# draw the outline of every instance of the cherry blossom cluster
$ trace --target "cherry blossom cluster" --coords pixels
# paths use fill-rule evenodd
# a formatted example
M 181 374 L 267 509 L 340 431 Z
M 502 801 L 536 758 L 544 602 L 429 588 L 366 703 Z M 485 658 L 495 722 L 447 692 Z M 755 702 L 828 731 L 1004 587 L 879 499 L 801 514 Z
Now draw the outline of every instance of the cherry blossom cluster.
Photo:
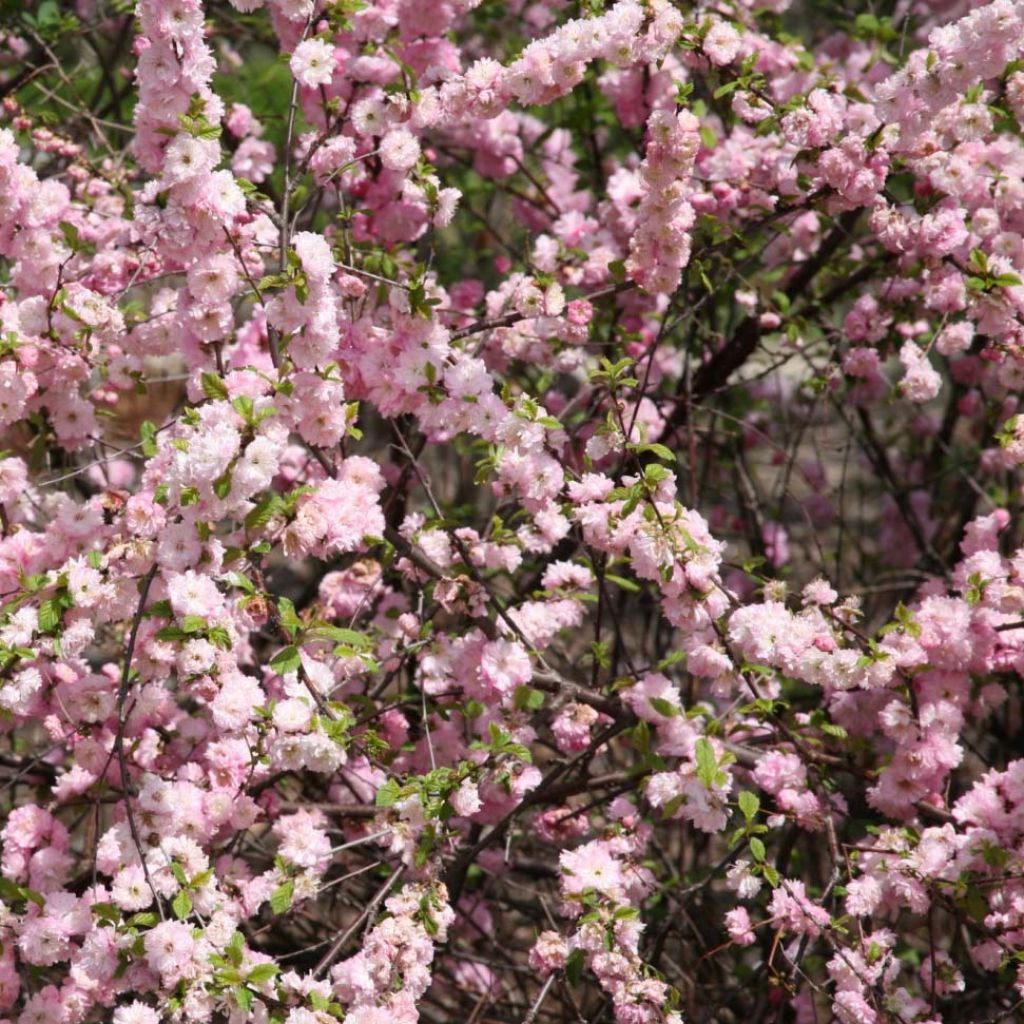
M 898 1024 L 1011 1020 L 1024 1013 L 1024 406 L 1024 9 L 1012 0 L 896 4 L 893 14 L 811 18 L 788 0 L 520 2 L 364 0 L 84 0 L 15 14 L 0 44 L 0 1024 L 400 1024 L 460 1020 Z

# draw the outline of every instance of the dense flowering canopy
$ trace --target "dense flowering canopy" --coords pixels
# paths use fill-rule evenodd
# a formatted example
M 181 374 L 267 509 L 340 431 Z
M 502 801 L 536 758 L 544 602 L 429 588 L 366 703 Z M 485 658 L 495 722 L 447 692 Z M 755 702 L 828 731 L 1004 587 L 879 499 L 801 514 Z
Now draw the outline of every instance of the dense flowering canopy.
M 1024 493 L 1024 6 L 1014 0 L 899 0 L 887 16 L 789 0 L 140 0 L 4 3 L 0 34 L 0 805 L 0 1024 L 281 1024 L 814 1022 L 924 1024 L 1021 1019 L 1024 1006 Z

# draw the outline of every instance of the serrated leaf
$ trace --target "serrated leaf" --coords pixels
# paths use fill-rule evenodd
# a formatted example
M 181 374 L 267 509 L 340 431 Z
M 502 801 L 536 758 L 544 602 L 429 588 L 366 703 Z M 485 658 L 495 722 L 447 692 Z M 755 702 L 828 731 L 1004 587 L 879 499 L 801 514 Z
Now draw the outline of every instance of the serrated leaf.
M 204 372 L 201 377 L 201 381 L 202 389 L 205 395 L 212 400 L 226 400 L 229 394 L 226 386 L 223 380 L 217 373 L 211 372 Z
M 241 395 L 232 400 L 232 408 L 247 422 L 251 422 L 254 408 L 254 401 L 249 395 Z
M 41 633 L 51 633 L 61 621 L 62 614 L 62 610 L 58 601 L 54 598 L 50 598 L 41 603 L 38 613 L 38 628 Z
M 279 973 L 280 969 L 277 964 L 271 963 L 263 963 L 256 966 L 250 971 L 246 979 L 247 984 L 256 986 L 261 985 L 271 980 Z
M 401 788 L 395 780 L 387 780 L 381 785 L 377 791 L 375 799 L 375 803 L 377 807 L 386 808 L 392 806 L 399 799 L 401 792 Z
M 270 664 L 272 668 L 280 674 L 296 671 L 301 667 L 301 660 L 298 649 L 293 645 L 289 645 L 281 650 L 271 659 Z
M 274 517 L 282 512 L 285 504 L 279 495 L 274 494 L 264 497 L 246 516 L 244 521 L 246 529 L 251 530 L 260 529 L 267 525 Z
M 290 909 L 293 900 L 295 884 L 293 879 L 287 879 L 272 892 L 270 899 L 271 908 L 274 913 L 279 915 Z
M 175 896 L 172 902 L 172 909 L 176 917 L 180 920 L 184 920 L 191 913 L 193 906 L 193 901 L 188 893 L 183 888 Z
M 697 775 L 701 782 L 709 789 L 713 787 L 718 769 L 718 763 L 712 744 L 704 737 L 700 737 L 695 743 L 695 758 L 697 769 Z
M 250 595 L 256 592 L 255 584 L 246 576 L 237 572 L 232 572 L 227 575 L 228 582 L 236 588 L 241 590 Z
M 332 641 L 338 644 L 343 644 L 357 651 L 372 649 L 376 646 L 365 634 L 351 629 L 329 625 L 317 625 L 308 629 L 305 635 L 311 639 L 326 640 Z
M 760 801 L 757 795 L 750 791 L 741 791 L 738 797 L 738 801 L 739 807 L 746 821 L 750 824 L 756 817 L 760 808 Z
M 290 635 L 302 628 L 303 624 L 297 613 L 294 605 L 292 601 L 284 596 L 278 599 L 277 604 L 282 626 L 288 631 Z

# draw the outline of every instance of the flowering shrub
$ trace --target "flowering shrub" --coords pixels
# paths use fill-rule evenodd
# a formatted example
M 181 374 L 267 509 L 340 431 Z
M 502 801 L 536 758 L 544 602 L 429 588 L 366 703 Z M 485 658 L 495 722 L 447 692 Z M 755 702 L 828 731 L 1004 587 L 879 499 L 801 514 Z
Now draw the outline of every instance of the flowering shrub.
M 488 0 L 120 0 L 4 4 L 0 33 L 0 526 L 0 1021 L 27 1024 L 542 1022 L 996 1022 L 1024 1015 L 1024 531 L 1020 466 L 1024 463 L 1024 8 L 1014 0 L 901 2 L 891 17 L 785 0 L 502 2 Z

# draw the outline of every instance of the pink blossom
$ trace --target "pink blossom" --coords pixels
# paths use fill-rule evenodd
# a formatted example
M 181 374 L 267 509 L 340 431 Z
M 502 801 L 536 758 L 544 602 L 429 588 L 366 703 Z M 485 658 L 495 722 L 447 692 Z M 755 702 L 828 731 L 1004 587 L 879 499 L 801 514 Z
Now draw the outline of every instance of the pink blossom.
M 163 921 L 146 933 L 144 941 L 146 960 L 154 970 L 165 976 L 178 976 L 192 957 L 195 944 L 188 925 L 179 921 Z

